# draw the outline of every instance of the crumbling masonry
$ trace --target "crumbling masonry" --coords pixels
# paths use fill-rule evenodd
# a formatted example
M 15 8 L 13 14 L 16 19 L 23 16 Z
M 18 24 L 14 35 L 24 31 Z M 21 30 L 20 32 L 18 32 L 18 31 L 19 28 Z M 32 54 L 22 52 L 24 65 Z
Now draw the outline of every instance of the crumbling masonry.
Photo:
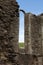
M 18 19 L 19 15 L 19 7 L 17 2 L 15 1 L 17 0 L 0 0 L 0 65 L 17 65 L 17 62 L 15 60 L 16 52 L 18 52 L 18 42 L 19 28 L 19 17 Z
M 42 63 L 43 59 L 43 14 L 42 14 L 38 16 L 35 15 L 30 13 L 26 13 L 25 16 L 25 53 L 31 55 L 38 57 L 37 58 L 37 62 L 34 63 L 38 63 L 35 65 L 39 64 L 37 65 L 43 65 Z
M 19 53 L 18 43 L 19 33 L 19 6 L 17 2 L 15 1 L 17 0 L 0 0 L 0 65 L 20 65 L 18 64 L 23 65 L 43 65 L 43 14 L 37 16 L 33 14 L 29 13 L 25 13 L 24 16 L 24 22 L 25 28 L 24 26 L 25 30 L 24 28 L 25 33 L 24 31 L 25 37 L 24 36 L 25 40 L 25 49 L 23 50 L 25 50 L 24 54 L 20 53 L 22 54 Z M 18 52 L 19 54 L 17 54 Z

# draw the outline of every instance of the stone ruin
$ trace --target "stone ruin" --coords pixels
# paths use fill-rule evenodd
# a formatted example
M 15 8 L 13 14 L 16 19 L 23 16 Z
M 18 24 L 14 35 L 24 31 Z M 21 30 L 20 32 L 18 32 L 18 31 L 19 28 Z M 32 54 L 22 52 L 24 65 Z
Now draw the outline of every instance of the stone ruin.
M 15 58 L 16 54 L 17 56 L 18 50 L 18 42 L 19 28 L 19 7 L 18 3 L 14 0 L 0 0 L 0 65 L 17 65 L 18 64 Z
M 43 14 L 37 16 L 33 14 L 29 13 L 25 13 L 24 16 L 24 20 L 25 30 L 24 28 L 25 33 L 24 31 L 25 37 L 24 36 L 25 39 L 24 44 L 25 42 L 25 46 L 24 50 L 25 50 L 23 54 L 19 52 L 18 42 L 19 34 L 19 6 L 17 2 L 15 1 L 17 0 L 0 0 L 0 65 L 43 65 Z
M 37 61 L 36 63 L 35 61 L 36 65 L 43 65 L 42 63 L 43 61 L 43 14 L 37 15 L 37 16 L 33 14 L 29 13 L 26 13 L 25 16 L 25 53 L 28 54 L 33 55 L 31 56 L 36 56 Z M 34 63 L 34 65 L 35 65 L 35 64 Z

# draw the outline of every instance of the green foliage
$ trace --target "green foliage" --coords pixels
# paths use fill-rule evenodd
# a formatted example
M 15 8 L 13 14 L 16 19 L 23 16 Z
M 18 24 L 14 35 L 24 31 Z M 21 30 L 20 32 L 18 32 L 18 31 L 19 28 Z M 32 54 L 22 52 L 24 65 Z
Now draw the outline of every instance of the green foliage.
M 19 48 L 23 47 L 22 48 L 24 47 L 24 43 L 23 42 L 19 42 Z

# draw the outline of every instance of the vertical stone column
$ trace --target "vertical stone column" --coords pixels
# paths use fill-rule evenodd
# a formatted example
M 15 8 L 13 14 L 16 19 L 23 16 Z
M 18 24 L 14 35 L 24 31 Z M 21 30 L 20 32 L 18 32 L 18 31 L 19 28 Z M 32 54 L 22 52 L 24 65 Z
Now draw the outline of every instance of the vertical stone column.
M 39 17 L 35 15 L 30 14 L 26 14 L 25 17 L 25 45 L 28 49 L 29 51 L 29 47 L 31 44 L 32 50 L 31 52 L 33 53 L 31 54 L 40 55 L 42 51 L 41 52 L 42 48 L 42 44 L 41 39 L 42 39 L 41 35 L 42 37 L 41 33 L 42 29 L 41 31 L 41 24 L 40 17 Z M 29 46 L 29 44 L 30 44 L 30 45 Z
M 42 57 L 38 57 L 42 55 L 42 33 L 41 20 L 40 16 L 38 16 L 31 14 L 27 13 L 26 15 L 25 13 L 25 49 L 26 53 L 34 55 L 36 55 L 38 60 L 39 64 L 40 65 L 41 62 L 41 65 L 42 65 Z
M 24 24 L 24 31 L 25 31 L 24 36 L 25 40 L 24 38 L 25 48 L 25 53 L 28 53 L 28 49 L 29 37 L 29 29 L 28 31 L 29 23 L 28 18 L 28 14 L 26 13 L 24 17 L 25 17 L 24 20 L 25 21 Z
M 30 18 L 32 14 L 30 13 L 25 13 L 25 19 L 24 17 L 25 23 L 24 21 L 25 29 L 25 36 L 24 34 L 25 38 L 25 53 L 30 54 L 32 53 L 31 40 L 31 24 L 30 20 L 32 20 Z
M 43 14 L 40 15 L 41 22 L 42 34 L 42 65 L 43 65 Z

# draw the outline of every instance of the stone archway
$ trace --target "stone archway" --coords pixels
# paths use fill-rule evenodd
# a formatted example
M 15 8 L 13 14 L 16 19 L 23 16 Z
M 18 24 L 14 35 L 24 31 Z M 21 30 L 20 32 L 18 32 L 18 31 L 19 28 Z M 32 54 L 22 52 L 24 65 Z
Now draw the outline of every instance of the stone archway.
M 21 43 L 22 44 L 23 42 L 23 47 L 24 45 L 25 46 L 24 40 L 25 38 L 24 33 L 25 35 L 24 27 L 25 29 L 24 23 L 25 25 L 24 19 L 25 11 L 21 9 L 19 10 L 20 14 L 20 18 L 19 27 L 19 43 Z M 20 51 L 23 51 L 24 53 L 24 47 L 23 48 L 21 46 Z M 21 17 L 22 15 L 22 19 Z

